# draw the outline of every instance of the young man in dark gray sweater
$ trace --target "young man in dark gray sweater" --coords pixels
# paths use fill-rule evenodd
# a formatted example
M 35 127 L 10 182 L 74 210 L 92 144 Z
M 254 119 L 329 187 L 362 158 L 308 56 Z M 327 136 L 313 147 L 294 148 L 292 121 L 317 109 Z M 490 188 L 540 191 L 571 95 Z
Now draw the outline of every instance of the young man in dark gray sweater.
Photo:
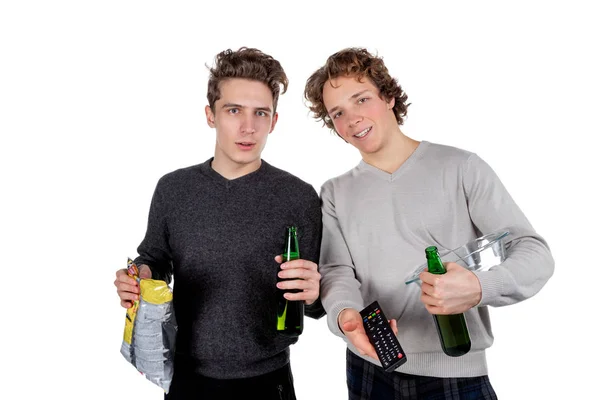
M 263 399 L 295 399 L 288 348 L 298 339 L 278 335 L 276 331 L 277 289 L 300 289 L 298 293 L 285 293 L 286 299 L 304 301 L 306 316 L 320 318 L 324 313 L 319 298 L 320 275 L 317 270 L 321 233 L 321 210 L 319 196 L 311 185 L 261 159 L 261 153 L 278 119 L 277 102 L 281 86 L 286 92 L 288 81 L 285 73 L 278 61 L 256 49 L 242 48 L 237 51 L 227 50 L 217 55 L 209 77 L 206 112 L 207 124 L 217 132 L 214 157 L 200 164 L 172 172 L 160 178 L 152 199 L 146 235 L 138 249 L 139 256 L 134 260 L 144 278 L 170 280 L 173 275 L 174 307 L 178 328 L 173 380 L 165 399 L 228 399 L 252 397 Z M 280 264 L 286 229 L 290 225 L 297 225 L 302 259 Z M 115 283 L 123 307 L 130 307 L 139 294 L 139 288 L 124 270 L 118 270 Z M 278 282 L 277 277 L 293 279 Z

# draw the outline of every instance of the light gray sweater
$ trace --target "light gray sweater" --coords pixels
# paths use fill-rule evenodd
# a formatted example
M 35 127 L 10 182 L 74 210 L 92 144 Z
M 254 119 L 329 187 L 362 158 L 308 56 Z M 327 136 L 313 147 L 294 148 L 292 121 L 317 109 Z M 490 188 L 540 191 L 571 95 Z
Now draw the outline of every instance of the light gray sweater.
M 440 377 L 473 377 L 487 374 L 485 349 L 492 345 L 493 338 L 487 306 L 504 306 L 530 298 L 542 288 L 554 271 L 554 261 L 546 242 L 534 229 L 488 164 L 473 153 L 452 147 L 422 141 L 412 155 L 392 175 L 362 161 L 353 169 L 324 183 L 321 189 L 323 220 L 323 232 L 320 263 L 322 301 L 327 313 L 330 331 L 345 339 L 337 324 L 338 312 L 348 307 L 360 310 L 376 299 L 389 319 L 398 319 L 399 340 L 407 355 L 407 362 L 396 370 L 410 374 Z M 449 357 L 442 352 L 433 319 L 420 300 L 420 287 L 416 284 L 404 284 L 407 275 L 425 262 L 424 248 L 435 244 L 442 254 L 482 235 L 506 228 L 511 233 L 506 238 L 507 260 L 485 272 L 476 272 L 483 290 L 480 304 L 465 313 L 471 336 L 472 346 L 470 352 L 460 357 Z M 359 355 L 356 349 L 346 340 L 350 350 Z M 363 357 L 379 366 L 379 361 Z

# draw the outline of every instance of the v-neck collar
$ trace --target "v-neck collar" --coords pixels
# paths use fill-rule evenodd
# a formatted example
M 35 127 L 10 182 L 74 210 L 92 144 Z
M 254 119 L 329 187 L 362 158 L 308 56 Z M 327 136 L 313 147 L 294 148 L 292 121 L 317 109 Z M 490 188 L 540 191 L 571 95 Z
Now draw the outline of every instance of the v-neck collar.
M 377 176 L 378 178 L 389 181 L 393 181 L 405 173 L 410 169 L 412 165 L 416 163 L 423 155 L 423 154 L 429 146 L 431 144 L 427 141 L 421 141 L 411 155 L 401 164 L 399 168 L 391 173 L 389 173 L 374 166 L 368 163 L 363 160 L 362 159 L 357 167 L 361 170 L 370 172 Z
M 200 165 L 200 171 L 210 178 L 216 183 L 229 188 L 239 185 L 254 181 L 264 174 L 269 165 L 266 161 L 262 160 L 260 167 L 256 170 L 249 173 L 233 179 L 229 179 L 223 176 L 213 169 L 211 165 L 215 157 L 212 157 Z

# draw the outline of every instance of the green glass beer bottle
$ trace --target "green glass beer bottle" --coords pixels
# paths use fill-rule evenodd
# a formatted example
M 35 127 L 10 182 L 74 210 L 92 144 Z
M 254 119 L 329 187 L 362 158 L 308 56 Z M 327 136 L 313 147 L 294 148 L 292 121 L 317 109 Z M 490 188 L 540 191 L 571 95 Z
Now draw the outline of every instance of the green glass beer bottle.
M 471 342 L 464 315 L 464 314 L 441 315 L 433 315 L 441 344 L 443 350 L 448 356 L 457 357 L 465 354 L 471 349 Z M 425 250 L 428 268 L 428 272 L 435 274 L 444 274 L 446 271 L 442 262 L 436 246 L 429 246 Z
M 277 332 L 283 335 L 290 336 L 299 336 L 303 330 L 304 306 L 304 301 L 289 301 L 283 295 L 286 291 L 278 289 L 277 320 Z M 282 256 L 284 262 L 299 259 L 300 257 L 297 230 L 296 226 L 292 226 L 287 228 L 286 242 Z M 301 291 L 296 289 L 294 290 L 288 290 L 288 292 L 293 293 Z M 278 281 L 285 280 L 278 277 Z

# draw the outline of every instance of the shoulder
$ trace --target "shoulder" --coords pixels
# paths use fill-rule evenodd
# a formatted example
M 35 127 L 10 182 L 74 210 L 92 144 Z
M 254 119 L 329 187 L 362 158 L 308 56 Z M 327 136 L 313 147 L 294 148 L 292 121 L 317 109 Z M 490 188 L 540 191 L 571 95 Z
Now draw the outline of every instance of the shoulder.
M 361 170 L 359 165 L 339 175 L 333 177 L 327 180 L 322 184 L 320 192 L 321 197 L 326 196 L 333 196 L 334 192 L 344 192 L 352 191 L 356 187 L 356 183 L 366 178 L 365 171 Z
M 422 143 L 427 147 L 423 153 L 423 157 L 434 162 L 439 162 L 463 164 L 476 155 L 472 152 L 468 150 L 448 145 L 424 141 Z
M 266 175 L 267 175 L 270 183 L 278 186 L 276 187 L 284 187 L 295 192 L 297 194 L 303 195 L 311 197 L 316 194 L 316 190 L 311 184 L 287 171 L 276 167 L 263 160 Z
M 158 181 L 157 185 L 157 189 L 162 189 L 167 190 L 175 188 L 180 186 L 189 184 L 192 180 L 196 182 L 201 174 L 201 168 L 202 164 L 201 164 L 180 168 L 167 173 L 162 176 Z
M 455 147 L 433 143 L 429 146 L 424 165 L 426 170 L 430 170 L 433 168 L 442 168 L 446 174 L 455 174 L 466 184 L 478 182 L 485 182 L 489 183 L 495 179 L 496 175 L 492 167 L 475 152 Z
M 426 146 L 421 155 L 418 165 L 421 172 L 429 174 L 431 171 L 442 170 L 446 173 L 455 173 L 461 176 L 473 169 L 477 169 L 486 164 L 475 152 L 461 148 L 448 145 L 429 142 L 423 142 Z

